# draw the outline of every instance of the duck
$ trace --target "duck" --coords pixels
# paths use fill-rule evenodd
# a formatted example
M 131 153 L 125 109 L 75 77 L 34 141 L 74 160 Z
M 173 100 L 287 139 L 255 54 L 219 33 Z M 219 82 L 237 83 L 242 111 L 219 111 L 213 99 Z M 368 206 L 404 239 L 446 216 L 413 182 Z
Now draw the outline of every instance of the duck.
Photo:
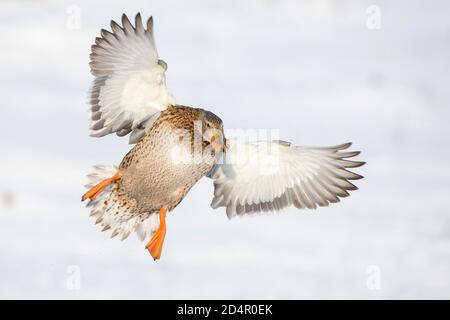
M 167 63 L 158 56 L 154 35 L 153 18 L 149 17 L 145 25 L 139 12 L 132 23 L 126 14 L 121 15 L 121 24 L 111 20 L 111 31 L 102 29 L 91 48 L 89 68 L 94 77 L 89 96 L 91 118 L 90 135 L 97 138 L 112 134 L 122 137 L 129 135 L 129 143 L 133 146 L 118 165 L 97 165 L 88 176 L 87 192 L 83 194 L 81 200 L 86 201 L 91 215 L 104 231 L 109 231 L 112 238 L 127 239 L 132 232 L 142 241 L 149 239 L 145 247 L 154 260 L 160 260 L 167 229 L 166 222 L 167 214 L 173 211 L 197 182 L 204 177 L 211 179 L 214 186 L 211 205 L 213 209 L 224 207 L 228 218 L 259 213 L 271 213 L 290 207 L 301 209 L 314 209 L 338 202 L 352 191 L 359 189 L 350 181 L 364 178 L 348 169 L 362 166 L 365 162 L 348 159 L 359 155 L 360 151 L 348 151 L 351 142 L 327 147 L 306 147 L 293 145 L 289 142 L 280 140 L 250 142 L 226 138 L 223 122 L 220 117 L 208 110 L 177 104 L 166 86 Z

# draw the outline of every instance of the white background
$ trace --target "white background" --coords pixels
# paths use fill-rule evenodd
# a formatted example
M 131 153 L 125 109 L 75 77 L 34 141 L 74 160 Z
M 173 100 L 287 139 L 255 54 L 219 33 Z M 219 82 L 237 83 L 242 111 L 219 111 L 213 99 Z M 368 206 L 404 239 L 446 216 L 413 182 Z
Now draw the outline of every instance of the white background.
M 447 1 L 274 1 L 89 1 L 2 1 L 0 16 L 0 86 L 1 90 L 0 183 L 0 298 L 161 298 L 450 298 L 449 133 L 450 7 Z M 221 117 L 228 128 L 280 129 L 280 138 L 301 145 L 332 145 L 350 141 L 368 164 L 356 171 L 366 178 L 357 182 L 360 189 L 338 204 L 312 211 L 286 210 L 279 214 L 228 220 L 223 209 L 211 210 L 212 181 L 203 178 L 167 218 L 168 228 L 162 260 L 154 262 L 134 235 L 124 242 L 112 240 L 95 225 L 80 199 L 91 165 L 118 163 L 130 147 L 126 139 L 110 136 L 100 139 L 88 137 L 87 92 L 92 79 L 88 66 L 90 47 L 101 28 L 108 28 L 110 19 L 119 20 L 123 11 L 131 16 L 140 11 L 145 19 L 153 14 L 159 55 L 168 63 L 167 85 L 178 103 L 210 109 Z M 367 7 L 376 4 L 381 12 L 381 29 L 367 28 Z M 72 25 L 73 9 L 80 9 L 80 25 Z

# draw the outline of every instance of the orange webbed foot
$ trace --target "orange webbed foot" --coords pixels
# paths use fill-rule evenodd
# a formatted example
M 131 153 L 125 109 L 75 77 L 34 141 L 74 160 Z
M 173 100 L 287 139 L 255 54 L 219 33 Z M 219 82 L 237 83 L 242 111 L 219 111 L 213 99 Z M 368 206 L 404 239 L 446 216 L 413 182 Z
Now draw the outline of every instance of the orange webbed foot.
M 82 197 L 82 201 L 84 201 L 89 198 L 91 201 L 95 199 L 108 185 L 116 181 L 121 179 L 122 175 L 119 170 L 115 175 L 110 178 L 104 180 L 94 186 L 85 193 Z
M 167 210 L 165 208 L 161 208 L 160 211 L 159 218 L 160 216 L 160 224 L 158 230 L 155 231 L 150 241 L 147 243 L 146 248 L 150 253 L 154 260 L 160 259 L 161 255 L 166 232 L 166 226 L 165 219 Z

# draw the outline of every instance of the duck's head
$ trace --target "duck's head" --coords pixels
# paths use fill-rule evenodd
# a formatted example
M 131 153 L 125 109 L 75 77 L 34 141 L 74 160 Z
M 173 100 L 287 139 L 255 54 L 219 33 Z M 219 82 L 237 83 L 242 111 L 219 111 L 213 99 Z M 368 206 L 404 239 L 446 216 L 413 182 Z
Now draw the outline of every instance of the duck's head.
M 202 124 L 203 132 L 203 146 L 205 147 L 212 146 L 213 151 L 217 154 L 226 150 L 226 140 L 223 129 L 223 122 L 218 116 L 213 113 L 209 111 L 204 111 L 204 115 Z

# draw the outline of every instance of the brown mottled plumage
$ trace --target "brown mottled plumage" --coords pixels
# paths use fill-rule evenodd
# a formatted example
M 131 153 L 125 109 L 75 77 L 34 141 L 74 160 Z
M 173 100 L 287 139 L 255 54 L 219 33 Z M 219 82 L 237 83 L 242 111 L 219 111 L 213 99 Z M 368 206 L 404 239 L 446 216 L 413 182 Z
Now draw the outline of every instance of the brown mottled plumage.
M 91 114 L 91 135 L 98 138 L 113 132 L 122 137 L 130 133 L 130 143 L 135 145 L 123 159 L 119 166 L 96 166 L 90 177 L 89 190 L 82 196 L 82 200 L 90 199 L 91 214 L 102 227 L 102 231 L 111 230 L 111 237 L 127 238 L 135 230 L 141 240 L 152 234 L 146 247 L 154 259 L 160 259 L 166 229 L 165 214 L 176 207 L 195 183 L 205 175 L 214 180 L 213 208 L 225 207 L 228 217 L 258 212 L 273 212 L 289 207 L 314 209 L 334 203 L 349 195 L 349 191 L 358 189 L 349 181 L 363 178 L 347 169 L 362 166 L 364 162 L 347 160 L 360 153 L 345 151 L 352 143 L 348 143 L 329 147 L 300 147 L 281 140 L 246 143 L 225 139 L 222 120 L 210 111 L 175 104 L 173 97 L 168 93 L 165 82 L 167 64 L 159 59 L 153 35 L 153 18 L 149 18 L 144 28 L 140 14 L 136 14 L 134 26 L 126 15 L 122 15 L 122 26 L 112 20 L 111 25 L 112 33 L 103 29 L 92 47 L 90 66 L 94 79 L 90 94 Z
M 191 188 L 197 181 L 211 170 L 218 155 L 211 147 L 212 153 L 204 152 L 207 146 L 202 144 L 203 155 L 211 155 L 209 161 L 189 161 L 189 163 L 174 163 L 171 158 L 171 149 L 175 146 L 181 146 L 193 151 L 194 147 L 194 125 L 196 121 L 200 122 L 207 121 L 216 126 L 217 130 L 222 130 L 222 123 L 220 119 L 213 121 L 204 110 L 181 106 L 170 106 L 167 110 L 163 111 L 148 132 L 123 159 L 119 167 L 122 177 L 118 184 L 125 194 L 139 202 L 139 211 L 150 213 L 156 212 L 163 207 L 170 211 L 177 206 Z M 188 132 L 187 137 L 182 133 Z M 201 128 L 207 128 L 203 124 Z

